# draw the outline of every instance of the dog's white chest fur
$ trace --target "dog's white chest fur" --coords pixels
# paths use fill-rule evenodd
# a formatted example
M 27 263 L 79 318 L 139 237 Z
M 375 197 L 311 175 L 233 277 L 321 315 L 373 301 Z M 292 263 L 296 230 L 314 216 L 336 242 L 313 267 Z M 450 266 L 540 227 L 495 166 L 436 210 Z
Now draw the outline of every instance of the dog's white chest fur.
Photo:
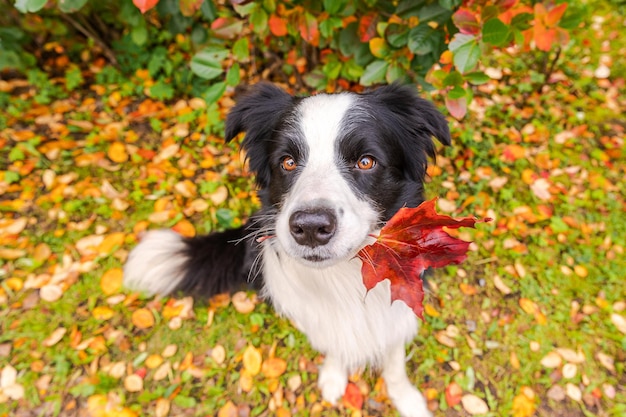
M 297 327 L 307 335 L 312 346 L 322 353 L 332 352 L 350 371 L 366 365 L 380 366 L 385 354 L 393 347 L 402 346 L 412 340 L 417 330 L 417 320 L 413 311 L 402 302 L 391 303 L 388 281 L 382 282 L 369 292 L 366 291 L 361 275 L 361 261 L 355 258 L 321 269 L 306 266 L 283 253 L 277 247 L 266 244 L 263 249 L 265 292 L 272 300 L 277 311 L 292 320 Z

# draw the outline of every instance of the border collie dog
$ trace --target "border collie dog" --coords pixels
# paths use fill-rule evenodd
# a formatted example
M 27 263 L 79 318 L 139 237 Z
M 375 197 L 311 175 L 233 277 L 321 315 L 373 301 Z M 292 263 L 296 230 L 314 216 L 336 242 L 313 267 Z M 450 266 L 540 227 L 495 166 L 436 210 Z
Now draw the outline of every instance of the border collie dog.
M 403 417 L 430 416 L 424 398 L 408 379 L 405 368 L 405 345 L 414 338 L 419 325 L 413 311 L 401 301 L 391 302 L 388 280 L 367 292 L 362 281 L 360 260 L 355 256 L 402 206 L 415 207 L 424 200 L 423 187 L 428 157 L 435 158 L 434 137 L 447 146 L 451 142 L 446 118 L 431 103 L 417 96 L 413 88 L 395 84 L 364 93 L 320 94 L 304 98 L 294 97 L 271 84 L 258 84 L 231 109 L 226 121 L 226 141 L 246 132 L 242 145 L 257 182 L 263 208 L 242 228 L 188 239 L 168 230 L 149 231 L 130 254 L 123 273 L 126 287 L 152 294 L 163 295 L 181 293 L 203 297 L 236 290 L 253 280 L 279 313 L 290 319 L 308 338 L 312 346 L 326 356 L 317 380 L 323 398 L 334 405 L 343 395 L 351 372 L 368 364 L 381 371 L 391 400 Z

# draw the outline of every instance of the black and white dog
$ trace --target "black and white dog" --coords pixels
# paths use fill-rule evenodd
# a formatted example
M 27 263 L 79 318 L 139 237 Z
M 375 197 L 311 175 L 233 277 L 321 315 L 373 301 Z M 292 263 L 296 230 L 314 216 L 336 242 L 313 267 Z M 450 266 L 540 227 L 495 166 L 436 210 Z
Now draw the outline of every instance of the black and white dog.
M 313 347 L 325 355 L 325 361 L 320 370 L 318 384 L 325 400 L 335 404 L 344 394 L 350 372 L 367 365 L 381 370 L 390 397 L 403 417 L 430 416 L 424 398 L 408 379 L 405 369 L 405 344 L 411 341 L 417 332 L 418 322 L 412 310 L 400 301 L 391 303 L 388 280 L 366 293 L 361 274 L 361 261 L 354 255 L 373 240 L 372 235 L 403 206 L 415 207 L 423 201 L 423 185 L 428 159 L 435 156 L 434 137 L 447 146 L 451 142 L 446 118 L 430 102 L 418 97 L 413 89 L 407 86 L 391 85 L 366 93 L 321 94 L 304 98 L 294 97 L 270 84 L 259 84 L 237 103 L 226 119 L 226 139 L 230 140 L 242 132 L 247 133 L 243 142 L 251 171 L 255 173 L 263 208 L 242 228 L 186 240 L 169 229 L 148 232 L 128 258 L 124 272 L 124 281 L 127 288 L 165 295 L 181 292 L 197 296 L 207 296 L 240 288 L 258 273 L 262 291 L 278 312 L 291 319 L 307 336 Z

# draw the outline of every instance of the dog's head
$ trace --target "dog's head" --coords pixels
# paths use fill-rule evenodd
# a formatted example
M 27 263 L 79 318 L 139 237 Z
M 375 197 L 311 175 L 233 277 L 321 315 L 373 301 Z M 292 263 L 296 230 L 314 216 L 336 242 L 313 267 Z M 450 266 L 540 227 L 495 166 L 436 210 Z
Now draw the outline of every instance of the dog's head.
M 226 124 L 226 139 L 230 140 L 241 132 L 247 132 L 243 144 L 251 170 L 255 173 L 264 210 L 276 214 L 274 227 L 278 243 L 288 255 L 308 264 L 323 267 L 354 256 L 365 243 L 369 234 L 377 229 L 403 206 L 414 207 L 423 201 L 423 182 L 429 157 L 435 158 L 434 137 L 446 146 L 450 144 L 449 129 L 445 118 L 431 103 L 417 96 L 414 90 L 407 86 L 391 85 L 363 94 L 346 93 L 336 94 L 321 94 L 304 98 L 293 97 L 277 87 L 261 83 L 237 103 L 228 116 Z

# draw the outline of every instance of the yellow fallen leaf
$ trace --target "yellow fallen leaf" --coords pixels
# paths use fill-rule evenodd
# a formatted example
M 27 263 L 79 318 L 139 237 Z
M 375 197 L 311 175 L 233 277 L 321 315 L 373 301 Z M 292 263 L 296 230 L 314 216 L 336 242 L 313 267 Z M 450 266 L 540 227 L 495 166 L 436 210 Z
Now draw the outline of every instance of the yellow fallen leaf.
M 520 393 L 514 397 L 512 407 L 512 413 L 513 417 L 530 417 L 534 415 L 536 409 L 536 405 L 535 401 L 522 393 Z
M 92 313 L 93 317 L 97 319 L 98 320 L 107 320 L 113 317 L 114 316 L 114 312 L 110 307 L 104 306 L 98 306 L 93 309 Z
M 5 281 L 6 286 L 10 289 L 15 292 L 19 291 L 23 288 L 24 284 L 22 280 L 22 279 L 15 277 L 11 277 Z
M 123 272 L 121 268 L 114 268 L 105 272 L 102 276 L 100 282 L 100 286 L 102 290 L 105 295 L 111 295 L 117 293 L 121 289 L 123 282 Z
M 432 305 L 427 303 L 427 304 L 424 305 L 424 310 L 427 315 L 433 317 L 439 317 L 440 315 L 440 314 Z
M 523 311 L 527 313 L 527 314 L 531 314 L 533 315 L 537 313 L 539 309 L 538 308 L 537 304 L 533 301 L 527 298 L 522 298 L 519 300 L 519 304 Z
M 146 359 L 145 364 L 148 369 L 154 369 L 158 367 L 162 364 L 164 360 L 162 356 L 157 354 L 151 354 L 153 355 L 149 355 Z
M 107 151 L 107 155 L 113 162 L 120 163 L 126 162 L 128 159 L 128 154 L 126 148 L 124 144 L 120 142 L 113 142 Z
M 121 232 L 116 232 L 110 234 L 105 237 L 98 247 L 98 251 L 100 255 L 105 255 L 109 254 L 117 247 L 121 246 L 124 242 L 125 237 L 125 233 Z
M 261 371 L 262 361 L 262 356 L 260 351 L 250 344 L 246 349 L 243 355 L 243 363 L 244 367 L 248 373 L 252 376 L 256 375 Z
M 132 313 L 131 320 L 134 325 L 138 328 L 142 329 L 146 329 L 152 327 L 155 323 L 154 316 L 151 311 L 145 308 L 139 308 Z

